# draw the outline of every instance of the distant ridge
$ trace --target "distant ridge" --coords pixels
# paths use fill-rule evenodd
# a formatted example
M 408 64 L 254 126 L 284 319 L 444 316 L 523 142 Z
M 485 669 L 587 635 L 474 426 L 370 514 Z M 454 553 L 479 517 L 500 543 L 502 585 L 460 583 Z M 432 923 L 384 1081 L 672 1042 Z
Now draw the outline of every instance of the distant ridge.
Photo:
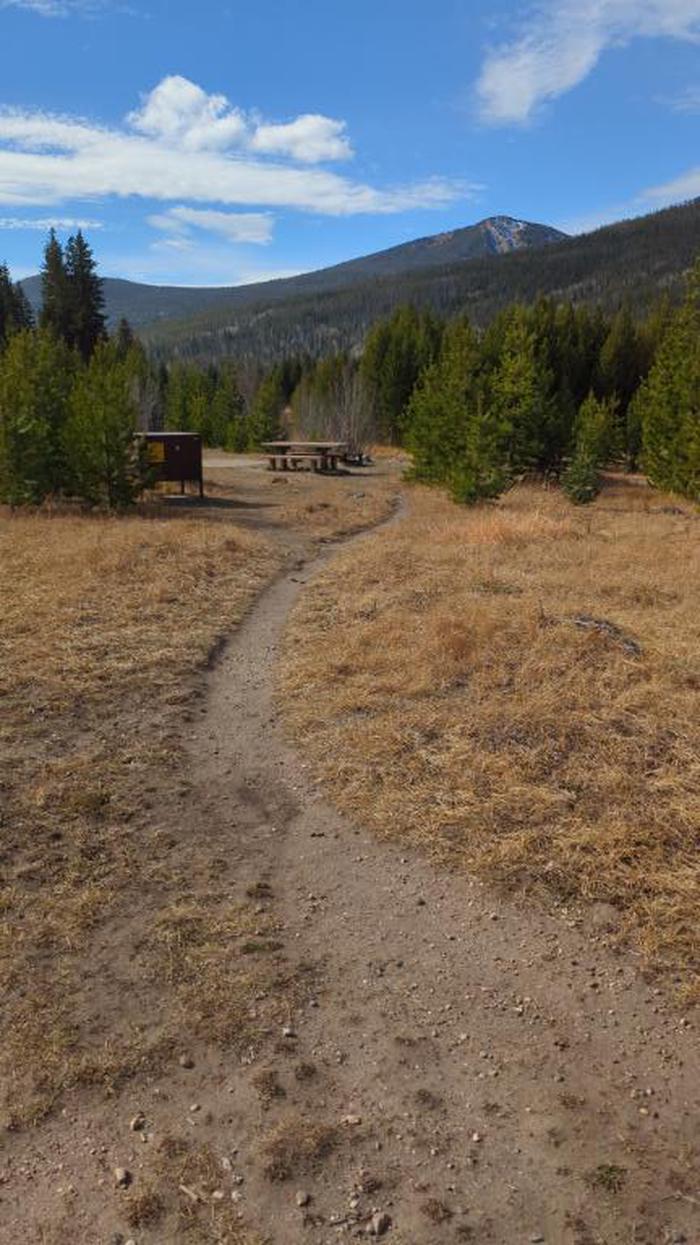
M 160 358 L 181 357 L 207 362 L 227 355 L 268 365 L 286 355 L 323 355 L 340 350 L 357 350 L 371 323 L 406 303 L 446 317 L 466 313 L 476 324 L 486 324 L 503 307 L 515 301 L 530 303 L 542 296 L 597 305 L 610 312 L 626 301 L 635 313 L 643 313 L 662 293 L 678 300 L 684 289 L 685 275 L 700 254 L 700 199 L 648 215 L 607 226 L 585 235 L 567 237 L 559 231 L 506 216 L 494 216 L 467 228 L 420 239 L 321 271 L 252 286 L 202 290 L 154 287 L 121 281 L 106 281 L 107 304 L 114 320 L 124 313 L 137 326 L 150 349 Z M 38 298 L 38 278 L 23 283 L 30 297 Z
M 324 292 L 374 277 L 401 275 L 442 265 L 546 245 L 567 237 L 556 229 L 505 216 L 495 216 L 464 228 L 419 239 L 308 274 L 247 286 L 206 288 L 149 285 L 106 277 L 104 285 L 108 318 L 113 325 L 124 315 L 137 329 L 164 320 L 184 318 L 224 307 L 238 308 L 268 299 L 276 301 L 314 290 Z M 23 280 L 22 286 L 36 311 L 41 303 L 40 277 L 34 276 Z

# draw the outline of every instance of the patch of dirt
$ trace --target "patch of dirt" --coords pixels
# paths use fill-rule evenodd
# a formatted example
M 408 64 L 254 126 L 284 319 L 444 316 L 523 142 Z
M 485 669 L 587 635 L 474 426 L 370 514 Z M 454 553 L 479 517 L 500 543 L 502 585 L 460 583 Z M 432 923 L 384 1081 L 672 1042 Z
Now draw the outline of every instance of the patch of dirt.
M 159 807 L 159 819 L 181 838 L 183 888 L 201 899 L 214 884 L 218 900 L 212 912 L 179 906 L 155 926 L 163 972 L 173 971 L 182 985 L 179 1042 L 166 1069 L 145 1070 L 110 1098 L 82 1089 L 67 1094 L 61 1111 L 36 1131 L 7 1135 L 0 1165 L 0 1240 L 85 1245 L 227 1242 L 231 1245 L 320 1245 L 381 1231 L 392 1245 L 430 1245 L 463 1239 L 504 1245 L 543 1239 L 549 1245 L 656 1245 L 697 1240 L 699 1063 L 695 1014 L 681 1015 L 602 939 L 595 947 L 567 917 L 496 897 L 485 885 L 434 869 L 428 861 L 360 830 L 324 801 L 305 763 L 285 741 L 276 706 L 282 631 L 289 612 L 320 562 L 282 575 L 260 598 L 207 676 L 207 696 L 185 729 L 190 781 L 182 799 Z M 246 903 L 245 938 L 258 946 L 242 962 L 273 964 L 245 997 L 250 1028 L 243 1042 L 229 1042 L 225 1024 L 231 965 L 218 905 L 227 913 Z M 222 993 L 197 990 L 198 975 L 213 955 Z M 139 993 L 141 1020 L 154 1024 L 147 991 Z M 117 1167 L 129 1171 L 127 1186 L 114 1177 Z

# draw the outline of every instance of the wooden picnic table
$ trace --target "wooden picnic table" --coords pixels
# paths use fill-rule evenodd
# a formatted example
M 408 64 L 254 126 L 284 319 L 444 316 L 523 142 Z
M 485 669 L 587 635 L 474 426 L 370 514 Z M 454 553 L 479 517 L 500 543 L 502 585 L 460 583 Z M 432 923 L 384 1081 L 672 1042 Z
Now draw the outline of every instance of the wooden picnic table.
M 280 440 L 263 443 L 262 448 L 267 452 L 270 470 L 296 470 L 299 466 L 308 464 L 315 471 L 337 469 L 338 460 L 347 452 L 347 443 L 327 440 L 323 441 Z

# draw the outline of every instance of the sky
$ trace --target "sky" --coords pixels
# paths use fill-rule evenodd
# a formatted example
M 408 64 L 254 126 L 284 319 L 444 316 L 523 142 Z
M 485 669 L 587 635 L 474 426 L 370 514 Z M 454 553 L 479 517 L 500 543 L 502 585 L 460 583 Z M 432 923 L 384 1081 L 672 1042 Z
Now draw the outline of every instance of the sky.
M 4 0 L 0 0 L 0 253 L 17 279 L 37 270 L 47 230 L 54 226 L 62 239 L 81 227 L 91 243 L 102 274 L 157 284 L 232 285 L 307 271 L 500 214 L 549 224 L 574 233 L 700 195 L 700 0 L 320 0 Z

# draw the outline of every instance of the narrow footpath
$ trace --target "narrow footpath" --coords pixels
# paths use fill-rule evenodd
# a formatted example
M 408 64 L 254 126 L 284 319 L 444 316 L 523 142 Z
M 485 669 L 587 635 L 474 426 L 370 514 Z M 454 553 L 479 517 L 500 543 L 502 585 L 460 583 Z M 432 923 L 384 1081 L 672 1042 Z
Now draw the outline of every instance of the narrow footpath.
M 205 707 L 190 742 L 193 780 L 192 805 L 203 836 L 225 854 L 240 886 L 258 886 L 291 968 L 308 978 L 308 988 L 263 1056 L 256 1052 L 226 1076 L 226 1110 L 234 1122 L 243 1212 L 274 1245 L 319 1244 L 375 1235 L 398 1245 L 431 1245 L 446 1241 L 580 1245 L 658 1245 L 700 1242 L 700 1172 L 698 1168 L 700 1073 L 696 1017 L 680 1011 L 641 976 L 638 964 L 607 947 L 605 909 L 594 909 L 588 926 L 502 896 L 471 880 L 436 872 L 427 861 L 377 840 L 329 807 L 284 736 L 274 699 L 283 626 L 300 592 L 333 551 L 318 558 L 299 562 L 264 593 L 210 674 Z M 315 1137 L 318 1153 L 302 1175 L 272 1181 L 259 1157 L 260 1136 L 278 1126 L 297 1138 L 300 1151 Z M 212 1144 L 216 1144 L 223 1086 L 203 1065 L 192 1074 L 190 1091 L 209 1118 Z M 251 1087 L 261 1057 L 272 1090 L 264 1103 Z M 367 800 L 372 800 L 372 774 L 367 774 Z

